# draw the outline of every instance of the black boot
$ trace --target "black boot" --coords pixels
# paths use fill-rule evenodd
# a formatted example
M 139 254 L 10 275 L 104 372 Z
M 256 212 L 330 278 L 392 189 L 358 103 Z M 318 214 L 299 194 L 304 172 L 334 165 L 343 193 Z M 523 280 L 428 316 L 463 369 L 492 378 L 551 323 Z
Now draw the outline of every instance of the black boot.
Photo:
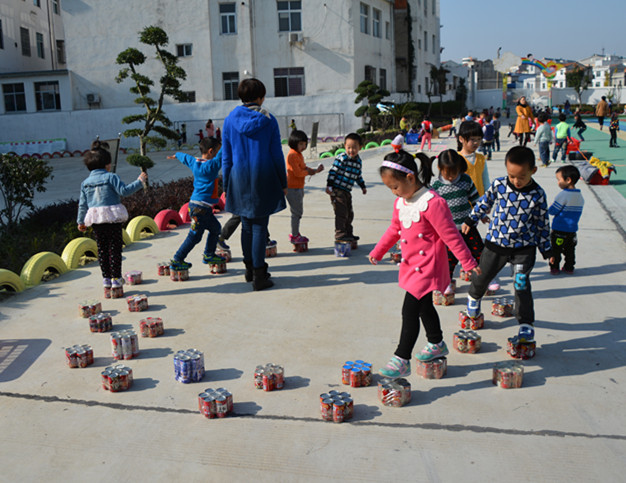
M 269 273 L 267 272 L 268 266 L 266 263 L 263 267 L 253 269 L 253 290 L 257 291 L 263 290 L 271 287 L 275 284 L 269 279 Z
M 248 262 L 244 261 L 245 269 L 245 281 L 248 282 L 252 282 L 253 280 L 253 269 L 252 262 Z

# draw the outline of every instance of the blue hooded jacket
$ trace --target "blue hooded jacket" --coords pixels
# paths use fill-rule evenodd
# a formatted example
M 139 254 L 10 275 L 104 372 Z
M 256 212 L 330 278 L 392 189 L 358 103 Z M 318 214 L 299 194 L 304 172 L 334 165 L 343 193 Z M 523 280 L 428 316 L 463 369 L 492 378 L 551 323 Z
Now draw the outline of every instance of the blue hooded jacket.
M 222 152 L 222 168 L 224 189 L 226 193 L 226 211 L 248 218 L 255 218 L 267 216 L 285 209 L 286 204 L 283 190 L 287 187 L 286 166 L 282 149 L 278 124 L 274 116 L 256 105 L 248 107 L 242 105 L 235 108 L 224 121 L 222 137 L 223 141 Z
M 188 154 L 181 152 L 175 154 L 176 158 L 183 164 L 187 166 L 192 170 L 194 178 L 193 184 L 194 190 L 191 196 L 190 201 L 206 205 L 211 205 L 218 201 L 212 197 L 214 189 L 214 183 L 221 167 L 221 149 L 214 158 L 210 159 L 197 158 Z

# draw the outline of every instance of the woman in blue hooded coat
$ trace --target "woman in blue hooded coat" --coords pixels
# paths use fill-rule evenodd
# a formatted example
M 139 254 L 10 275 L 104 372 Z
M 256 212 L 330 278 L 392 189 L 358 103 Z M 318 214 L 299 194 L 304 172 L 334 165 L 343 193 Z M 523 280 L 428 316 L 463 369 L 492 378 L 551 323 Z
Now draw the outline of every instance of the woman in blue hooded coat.
M 238 95 L 244 104 L 235 108 L 224 121 L 223 129 L 222 166 L 224 189 L 226 193 L 226 210 L 241 217 L 242 223 L 241 241 L 244 261 L 246 268 L 245 280 L 252 281 L 254 290 L 262 290 L 274 285 L 269 279 L 265 256 L 269 216 L 286 208 L 285 195 L 287 187 L 286 169 L 278 124 L 274 116 L 261 107 L 266 94 L 266 88 L 259 79 L 244 79 L 238 86 Z

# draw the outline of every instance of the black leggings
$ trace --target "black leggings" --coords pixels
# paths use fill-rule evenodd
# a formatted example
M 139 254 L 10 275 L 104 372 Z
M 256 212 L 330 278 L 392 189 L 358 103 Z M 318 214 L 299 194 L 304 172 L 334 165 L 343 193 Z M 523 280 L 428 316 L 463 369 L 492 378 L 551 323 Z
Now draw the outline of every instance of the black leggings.
M 407 360 L 411 360 L 411 354 L 418 338 L 420 326 L 420 318 L 424 326 L 427 338 L 430 343 L 437 344 L 443 340 L 443 336 L 439 317 L 433 304 L 432 293 L 431 291 L 419 299 L 407 292 L 404 301 L 402 309 L 402 326 L 399 344 L 395 352 L 396 356 Z
M 122 223 L 105 223 L 103 224 L 96 224 L 92 225 L 98 248 L 98 257 L 103 278 L 121 278 L 122 254 L 123 241 L 122 234 Z
M 519 133 L 518 136 L 519 145 L 521 145 L 526 146 L 527 144 L 530 140 L 531 134 L 528 132 L 524 133 Z

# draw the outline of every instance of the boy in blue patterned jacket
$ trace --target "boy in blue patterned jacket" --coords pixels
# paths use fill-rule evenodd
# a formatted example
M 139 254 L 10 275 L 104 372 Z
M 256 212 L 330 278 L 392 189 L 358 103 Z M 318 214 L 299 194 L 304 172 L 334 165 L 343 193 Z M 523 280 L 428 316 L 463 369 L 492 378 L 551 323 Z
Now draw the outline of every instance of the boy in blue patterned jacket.
M 530 273 L 535 263 L 537 247 L 546 260 L 551 257 L 550 229 L 546 196 L 544 191 L 531 177 L 537 170 L 533 151 L 529 148 L 517 145 L 508 151 L 505 161 L 508 176 L 495 179 L 489 188 L 476 204 L 462 227 L 462 232 L 466 233 L 494 208 L 492 219 L 485 240 L 485 246 L 480 261 L 481 275 L 474 275 L 468 293 L 467 311 L 470 316 L 475 317 L 480 314 L 480 302 L 490 282 L 507 263 L 512 263 L 514 270 L 515 306 L 515 315 L 520 325 L 517 337 L 517 342 L 529 342 L 534 340 L 534 307 L 530 281 Z

